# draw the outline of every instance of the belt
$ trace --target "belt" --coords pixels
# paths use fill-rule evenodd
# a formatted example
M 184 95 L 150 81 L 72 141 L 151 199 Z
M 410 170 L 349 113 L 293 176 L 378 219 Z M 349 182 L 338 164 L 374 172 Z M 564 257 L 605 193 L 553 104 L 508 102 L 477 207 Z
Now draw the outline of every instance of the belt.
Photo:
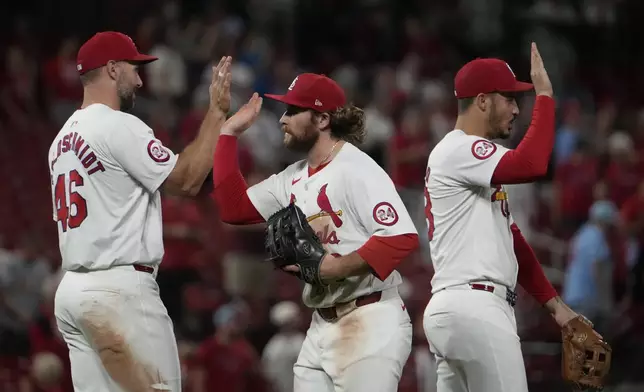
M 154 273 L 154 269 L 153 267 L 137 264 L 132 264 L 133 268 L 137 271 L 148 273 L 153 275 Z
M 485 291 L 492 293 L 494 293 L 503 298 L 503 294 L 501 288 L 490 284 L 478 283 L 469 283 L 470 288 L 474 290 L 478 290 Z M 503 286 L 505 289 L 505 299 L 510 306 L 514 307 L 516 303 L 517 297 L 517 293 L 509 288 Z
M 361 296 L 352 301 L 325 308 L 316 308 L 317 313 L 327 322 L 332 322 L 349 313 L 356 308 L 381 301 L 382 295 L 382 291 L 378 291 L 367 295 Z

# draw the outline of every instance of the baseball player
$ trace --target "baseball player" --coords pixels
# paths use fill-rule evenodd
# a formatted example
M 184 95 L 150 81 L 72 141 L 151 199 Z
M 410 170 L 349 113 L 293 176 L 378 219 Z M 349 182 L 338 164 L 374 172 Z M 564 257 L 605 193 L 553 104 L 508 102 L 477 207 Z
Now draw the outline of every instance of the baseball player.
M 437 391 L 442 392 L 527 392 L 527 382 L 513 308 L 516 298 L 515 288 L 518 283 L 552 314 L 557 323 L 562 327 L 578 316 L 561 299 L 546 278 L 538 261 L 512 218 L 508 195 L 504 185 L 529 182 L 545 175 L 553 146 L 555 108 L 552 87 L 536 45 L 531 44 L 531 84 L 517 81 L 509 65 L 500 59 L 476 59 L 463 66 L 455 76 L 455 94 L 458 100 L 459 112 L 455 128 L 439 142 L 429 156 L 426 177 L 426 211 L 428 222 L 431 254 L 435 272 L 432 282 L 433 295 L 424 313 L 424 328 L 432 351 L 437 359 Z M 537 95 L 531 124 L 524 138 L 515 150 L 510 150 L 490 140 L 508 138 L 518 111 L 515 95 L 534 89 Z
M 163 254 L 160 190 L 177 195 L 190 196 L 198 194 L 211 169 L 215 144 L 229 108 L 230 58 L 223 58 L 214 70 L 210 89 L 211 104 L 197 137 L 181 154 L 176 155 L 162 144 L 144 122 L 124 112 L 133 107 L 136 91 L 143 85 L 138 72 L 139 66 L 157 60 L 152 56 L 141 54 L 128 36 L 117 32 L 99 32 L 83 44 L 78 53 L 77 66 L 84 89 L 83 105 L 72 114 L 53 141 L 48 155 L 55 220 L 58 228 L 62 267 L 65 272 L 55 297 L 55 310 L 58 326 L 69 348 L 74 387 L 75 391 L 180 391 L 180 368 L 172 323 L 160 298 L 155 276 Z
M 284 95 L 265 96 L 284 103 L 288 106 L 280 121 L 286 147 L 306 153 L 306 157 L 260 183 L 248 188 L 239 170 L 237 159 L 237 137 L 250 126 L 261 109 L 262 99 L 256 95 L 225 124 L 216 148 L 213 178 L 215 186 L 213 195 L 224 221 L 233 224 L 251 224 L 265 221 L 277 211 L 293 203 L 300 208 L 326 250 L 316 275 L 323 283 L 317 284 L 306 283 L 302 296 L 305 306 L 315 309 L 307 335 L 294 368 L 294 392 L 361 391 L 396 391 L 399 378 L 411 348 L 412 328 L 409 316 L 397 290 L 402 278 L 395 269 L 398 263 L 418 246 L 417 234 L 411 219 L 387 174 L 367 155 L 355 146 L 365 136 L 363 111 L 346 103 L 344 91 L 333 80 L 321 75 L 306 73 L 296 77 Z M 295 265 L 283 268 L 306 281 Z

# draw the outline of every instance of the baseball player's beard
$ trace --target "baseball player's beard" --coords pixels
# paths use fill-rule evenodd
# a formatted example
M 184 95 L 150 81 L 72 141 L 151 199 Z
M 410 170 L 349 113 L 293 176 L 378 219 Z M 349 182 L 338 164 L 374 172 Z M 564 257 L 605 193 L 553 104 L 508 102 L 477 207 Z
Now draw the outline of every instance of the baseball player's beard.
M 507 123 L 503 120 L 503 116 L 495 111 L 490 112 L 489 123 L 490 135 L 489 139 L 508 139 L 511 133 L 511 129 L 514 119 L 513 119 Z
M 294 151 L 301 152 L 306 152 L 310 151 L 317 141 L 319 137 L 319 132 L 313 124 L 308 124 L 304 129 L 303 135 L 296 135 L 292 133 L 285 133 L 284 143 L 287 148 Z
M 134 107 L 135 99 L 135 89 L 130 89 L 119 87 L 117 91 L 120 102 L 120 110 L 124 112 L 128 112 Z

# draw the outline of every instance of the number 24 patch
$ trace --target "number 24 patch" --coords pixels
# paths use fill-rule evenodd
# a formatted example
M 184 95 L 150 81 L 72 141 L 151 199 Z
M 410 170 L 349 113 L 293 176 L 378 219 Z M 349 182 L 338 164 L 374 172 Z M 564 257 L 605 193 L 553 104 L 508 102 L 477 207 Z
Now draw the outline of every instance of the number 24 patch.
M 373 217 L 376 222 L 383 225 L 388 226 L 392 226 L 397 223 L 398 219 L 398 214 L 394 207 L 390 203 L 386 202 L 380 202 L 374 207 L 373 212 Z

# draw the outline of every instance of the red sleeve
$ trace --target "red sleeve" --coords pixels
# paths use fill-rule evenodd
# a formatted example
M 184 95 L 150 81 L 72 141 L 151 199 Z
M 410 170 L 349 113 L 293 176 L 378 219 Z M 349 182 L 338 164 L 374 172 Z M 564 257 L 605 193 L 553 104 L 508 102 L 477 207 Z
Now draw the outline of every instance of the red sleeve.
M 546 175 L 551 154 L 554 146 L 555 130 L 555 102 L 551 97 L 543 96 L 537 96 L 533 111 L 532 122 L 525 135 L 516 149 L 507 152 L 498 163 L 492 177 L 491 183 L 496 185 L 525 183 L 533 181 Z
M 246 192 L 248 187 L 240 171 L 237 142 L 237 138 L 229 135 L 221 135 L 218 140 L 214 156 L 213 173 L 213 190 L 211 196 L 217 204 L 221 219 L 225 223 L 241 225 L 248 224 L 252 224 L 264 222 L 263 218 L 252 203 Z
M 543 305 L 551 299 L 557 296 L 557 292 L 546 277 L 540 264 L 532 249 L 523 236 L 520 230 L 516 224 L 512 224 L 511 228 L 513 236 L 514 248 L 515 254 L 519 265 L 518 282 L 536 301 Z
M 418 247 L 419 242 L 417 234 L 404 234 L 400 235 L 384 237 L 373 235 L 362 247 L 357 250 L 358 255 L 371 267 L 375 274 L 379 279 L 384 281 L 407 256 Z

